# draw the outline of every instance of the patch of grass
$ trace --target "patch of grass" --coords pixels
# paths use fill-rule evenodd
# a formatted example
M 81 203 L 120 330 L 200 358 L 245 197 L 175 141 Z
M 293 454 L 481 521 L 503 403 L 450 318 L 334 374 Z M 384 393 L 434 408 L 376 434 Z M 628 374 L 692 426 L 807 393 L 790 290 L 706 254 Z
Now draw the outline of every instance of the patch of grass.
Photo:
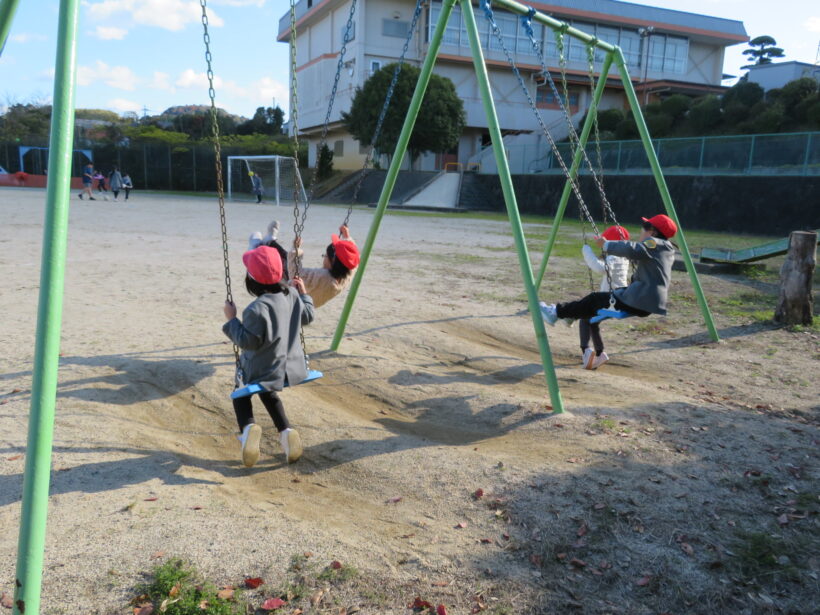
M 660 335 L 675 335 L 674 331 L 666 327 L 664 323 L 656 320 L 645 319 L 645 322 L 640 322 L 636 324 L 632 324 L 630 327 L 631 330 L 639 334 Z
M 616 423 L 613 419 L 607 418 L 602 418 L 592 424 L 592 428 L 601 431 L 614 431 L 616 428 Z
M 172 559 L 156 567 L 152 573 L 153 580 L 139 589 L 139 595 L 131 601 L 135 607 L 151 605 L 155 612 L 161 612 L 167 615 L 243 615 L 247 610 L 240 590 L 227 591 L 221 598 L 218 591 L 212 584 L 203 582 L 198 578 L 194 569 L 179 559 Z
M 790 578 L 794 577 L 796 571 L 789 557 L 793 552 L 792 548 L 781 538 L 760 532 L 750 532 L 748 533 L 739 533 L 737 537 L 736 552 L 736 562 L 740 573 L 748 580 L 764 577 L 775 577 Z
M 349 581 L 358 577 L 359 573 L 357 569 L 351 565 L 343 564 L 337 562 L 333 562 L 322 571 L 317 577 L 318 580 L 339 583 L 344 583 Z
M 424 255 L 431 260 L 438 262 L 455 265 L 478 264 L 485 262 L 489 258 L 473 254 L 467 253 L 445 254 L 446 253 L 429 252 Z

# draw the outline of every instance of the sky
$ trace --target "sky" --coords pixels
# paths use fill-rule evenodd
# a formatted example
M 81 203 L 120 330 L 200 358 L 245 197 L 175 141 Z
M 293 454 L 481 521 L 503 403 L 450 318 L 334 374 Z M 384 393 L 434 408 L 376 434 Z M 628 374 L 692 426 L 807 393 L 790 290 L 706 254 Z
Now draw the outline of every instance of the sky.
M 174 105 L 209 104 L 200 2 L 193 0 L 82 0 L 79 23 L 77 108 L 102 108 L 120 113 L 157 114 Z M 251 117 L 257 107 L 277 104 L 288 112 L 288 45 L 275 41 L 279 19 L 289 11 L 289 0 L 208 0 L 210 33 L 217 106 L 237 115 Z M 34 102 L 47 103 L 52 99 L 59 3 L 53 0 L 25 1 L 20 1 L 7 44 L 0 57 L 0 112 L 9 104 Z M 820 3 L 807 0 L 690 0 L 638 0 L 634 3 L 679 10 L 683 4 L 687 11 L 743 21 L 750 37 L 770 34 L 785 51 L 786 59 L 814 63 L 820 39 Z M 747 63 L 741 52 L 749 47 L 742 43 L 727 49 L 724 73 L 742 75 L 741 67 Z

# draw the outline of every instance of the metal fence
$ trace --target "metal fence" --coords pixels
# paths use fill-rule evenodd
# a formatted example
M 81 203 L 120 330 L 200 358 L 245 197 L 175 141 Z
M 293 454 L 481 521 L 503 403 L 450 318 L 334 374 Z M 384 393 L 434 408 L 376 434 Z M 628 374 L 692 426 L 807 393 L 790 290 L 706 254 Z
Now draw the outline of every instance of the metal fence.
M 664 174 L 761 175 L 820 175 L 820 132 L 709 137 L 653 139 L 653 145 Z M 639 140 L 605 141 L 600 143 L 601 164 L 605 174 L 647 174 L 652 172 L 643 145 Z M 518 174 L 541 173 L 562 173 L 560 165 L 553 152 L 541 144 L 527 145 L 511 145 L 507 147 L 511 171 Z M 560 143 L 557 148 L 568 167 L 572 159 L 569 143 Z M 586 148 L 588 157 L 597 167 L 598 159 L 595 144 L 589 143 Z
M 124 173 L 129 173 L 136 189 L 206 192 L 216 192 L 215 155 L 211 145 L 179 146 L 141 144 L 127 147 L 119 147 L 112 145 L 95 145 L 82 147 L 84 151 L 92 151 L 93 165 L 106 175 L 116 166 Z M 0 165 L 11 173 L 22 170 L 32 174 L 45 175 L 48 155 L 45 143 L 28 142 L 24 143 L 0 142 Z M 74 153 L 72 163 L 72 176 L 77 177 L 81 175 L 83 166 L 88 162 L 87 156 L 78 149 Z M 227 175 L 227 156 L 248 154 L 247 150 L 223 145 L 221 149 L 223 169 Z M 20 156 L 20 147 L 41 145 L 44 149 L 33 149 Z

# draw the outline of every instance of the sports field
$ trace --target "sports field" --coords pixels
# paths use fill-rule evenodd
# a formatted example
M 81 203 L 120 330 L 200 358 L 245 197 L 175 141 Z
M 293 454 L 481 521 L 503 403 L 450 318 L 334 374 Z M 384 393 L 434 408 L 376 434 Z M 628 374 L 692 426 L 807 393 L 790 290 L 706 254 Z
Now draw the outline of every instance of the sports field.
M 566 414 L 552 414 L 508 223 L 495 216 L 386 215 L 339 353 L 326 351 L 344 302 L 341 297 L 322 307 L 305 335 L 313 367 L 324 371 L 324 379 L 283 392 L 284 405 L 306 448 L 302 460 L 287 467 L 268 416 L 257 406 L 264 431 L 260 464 L 250 470 L 242 467 L 230 400 L 234 356 L 221 330 L 225 287 L 216 199 L 135 194 L 128 203 L 72 199 L 42 613 L 133 614 L 137 588 L 156 565 L 179 556 L 219 587 L 241 585 L 245 577 L 261 577 L 266 583 L 244 595 L 253 608 L 275 595 L 288 601 L 279 613 L 407 614 L 416 596 L 451 613 L 553 613 L 572 608 L 585 613 L 809 613 L 816 608 L 820 562 L 818 443 L 820 336 L 817 329 L 787 329 L 768 322 L 777 297 L 777 262 L 755 275 L 700 275 L 723 341 L 710 344 L 686 272 L 674 272 L 669 316 L 608 322 L 602 327 L 611 361 L 598 371 L 581 370 L 576 327 L 548 329 Z M 0 199 L 0 595 L 13 589 L 33 357 L 45 192 L 4 187 Z M 244 290 L 241 256 L 249 234 L 281 219 L 283 243 L 292 240 L 292 209 L 229 202 L 227 212 L 234 297 L 240 308 L 252 299 Z M 578 225 L 565 226 L 540 295 L 549 302 L 589 293 Z M 344 217 L 344 208 L 312 205 L 304 232 L 306 264 L 319 267 L 324 248 Z M 739 247 L 759 240 L 692 233 L 692 246 Z M 534 264 L 539 262 L 549 221 L 526 222 Z M 372 209 L 356 208 L 350 230 L 361 246 L 373 216 Z M 620 221 L 637 234 L 637 221 Z

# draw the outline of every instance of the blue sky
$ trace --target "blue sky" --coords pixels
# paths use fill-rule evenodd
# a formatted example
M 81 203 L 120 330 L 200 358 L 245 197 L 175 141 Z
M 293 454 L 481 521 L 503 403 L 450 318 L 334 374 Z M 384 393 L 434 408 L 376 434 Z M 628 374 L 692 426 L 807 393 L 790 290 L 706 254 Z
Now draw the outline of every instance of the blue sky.
M 208 103 L 200 4 L 195 0 L 84 0 L 80 10 L 77 107 L 102 108 L 122 113 L 128 111 L 158 113 L 172 105 Z M 251 116 L 257 107 L 271 105 L 274 100 L 287 112 L 288 46 L 274 41 L 280 17 L 288 11 L 289 0 L 210 0 L 211 44 L 216 82 L 217 105 L 239 115 Z M 21 1 L 11 29 L 10 36 L 0 60 L 0 108 L 11 103 L 50 102 L 52 94 L 58 6 L 56 0 Z M 814 62 L 820 35 L 820 3 L 807 0 L 687 0 L 640 0 L 634 3 L 679 9 L 743 21 L 750 36 L 771 34 L 786 51 L 787 59 Z M 739 75 L 745 62 L 741 52 L 746 44 L 728 48 L 724 72 Z

